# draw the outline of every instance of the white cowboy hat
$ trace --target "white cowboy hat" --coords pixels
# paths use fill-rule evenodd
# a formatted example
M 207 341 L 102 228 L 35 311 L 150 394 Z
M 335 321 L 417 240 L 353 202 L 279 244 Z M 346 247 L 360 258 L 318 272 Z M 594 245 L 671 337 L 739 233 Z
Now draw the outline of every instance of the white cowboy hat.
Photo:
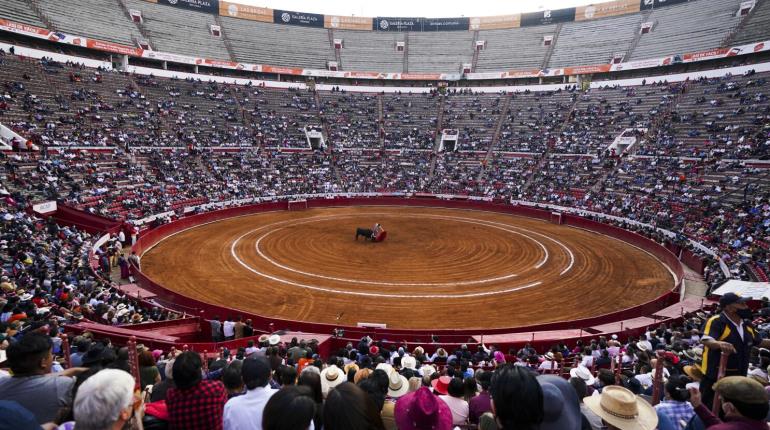
M 578 365 L 580 366 L 570 369 L 570 376 L 573 377 L 582 379 L 586 384 L 586 385 L 591 386 L 595 384 L 596 380 L 589 369 L 584 366 Z
M 279 344 L 281 339 L 280 336 L 278 334 L 274 334 L 270 336 L 269 335 L 268 341 L 269 345 L 273 346 Z
M 417 361 L 416 360 L 413 356 L 406 356 L 402 357 L 401 362 L 402 368 L 406 368 L 414 370 L 417 370 L 416 365 Z
M 554 355 L 553 353 L 549 351 L 544 356 L 547 360 L 551 361 L 554 360 Z
M 423 376 L 425 376 L 429 377 L 438 370 L 432 365 L 426 364 L 419 369 L 419 373 Z
M 406 377 L 400 374 L 393 368 L 389 374 L 389 380 L 388 395 L 392 398 L 398 398 L 408 393 L 409 389 L 409 383 Z
M 649 341 L 645 340 L 643 341 L 638 341 L 636 344 L 637 348 L 642 351 L 648 351 L 652 349 L 652 345 Z
M 656 411 L 649 403 L 635 395 L 628 389 L 618 386 L 605 386 L 600 396 L 587 397 L 583 399 L 584 404 L 607 423 L 617 428 L 625 430 L 652 430 L 657 427 L 658 419 Z
M 330 390 L 346 381 L 343 371 L 336 366 L 332 365 L 324 369 L 320 372 L 322 393 L 323 393 L 324 397 L 327 395 Z

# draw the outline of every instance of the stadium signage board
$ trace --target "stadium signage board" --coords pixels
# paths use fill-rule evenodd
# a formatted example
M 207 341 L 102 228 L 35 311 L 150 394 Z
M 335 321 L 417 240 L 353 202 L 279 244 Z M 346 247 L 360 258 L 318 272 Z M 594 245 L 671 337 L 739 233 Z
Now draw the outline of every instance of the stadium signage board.
M 636 0 L 619 0 L 603 3 L 586 5 L 577 7 L 575 21 L 581 21 L 616 16 L 634 13 L 638 13 L 640 9 L 640 1 Z
M 539 11 L 541 12 L 525 13 L 521 15 L 521 26 L 527 26 L 546 25 L 565 22 L 570 22 L 575 20 L 576 8 L 572 7 L 573 8 Z
M 273 9 L 267 8 L 244 5 L 227 1 L 221 0 L 220 5 L 219 14 L 222 16 L 249 20 L 263 22 L 273 23 Z
M 503 29 L 514 28 L 520 27 L 521 14 L 515 14 L 513 15 L 485 16 L 479 17 L 473 17 L 469 19 L 469 30 L 475 31 L 478 30 Z
M 458 18 L 426 18 L 422 19 L 422 31 L 469 31 L 470 22 L 469 18 L 463 17 Z
M 453 18 L 448 18 L 390 17 L 376 17 L 372 23 L 372 30 L 377 31 L 466 31 L 470 29 L 470 19 L 465 17 Z
M 277 24 L 281 24 L 324 28 L 324 15 L 318 14 L 289 11 L 275 9 L 273 12 L 273 22 Z
M 373 30 L 376 31 L 421 31 L 422 25 L 422 18 L 391 17 L 376 17 L 373 21 Z
M 219 13 L 219 0 L 157 0 L 158 4 L 161 4 L 175 7 L 183 9 L 192 10 L 215 14 Z
M 689 0 L 640 0 L 640 10 L 644 10 L 655 9 L 662 7 L 678 4 L 685 3 Z

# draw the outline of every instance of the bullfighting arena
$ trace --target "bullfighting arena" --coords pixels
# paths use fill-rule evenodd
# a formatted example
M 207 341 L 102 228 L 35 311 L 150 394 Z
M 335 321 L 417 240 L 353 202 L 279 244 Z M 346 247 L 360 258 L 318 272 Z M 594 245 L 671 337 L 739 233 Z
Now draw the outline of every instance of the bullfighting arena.
M 520 216 L 471 210 L 410 207 L 374 206 L 266 212 L 223 220 L 184 230 L 159 242 L 142 256 L 142 271 L 153 280 L 171 290 L 202 301 L 268 317 L 351 326 L 364 322 L 387 324 L 388 328 L 440 329 L 503 328 L 597 316 L 642 304 L 672 290 L 675 280 L 670 269 L 652 255 L 623 241 L 585 230 Z M 387 239 L 380 243 L 354 239 L 356 227 L 370 228 L 380 222 L 387 232 Z

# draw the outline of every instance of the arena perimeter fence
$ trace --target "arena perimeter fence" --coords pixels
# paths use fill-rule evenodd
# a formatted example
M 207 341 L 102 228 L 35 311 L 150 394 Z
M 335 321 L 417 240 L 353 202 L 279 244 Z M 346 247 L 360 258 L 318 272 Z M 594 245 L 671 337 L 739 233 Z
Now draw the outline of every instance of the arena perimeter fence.
M 158 301 L 169 307 L 200 317 L 200 329 L 203 337 L 211 333 L 208 320 L 214 316 L 240 315 L 252 319 L 255 333 L 272 333 L 278 331 L 289 331 L 328 336 L 343 330 L 344 334 L 332 337 L 323 350 L 339 348 L 364 336 L 394 344 L 405 344 L 410 347 L 421 345 L 428 350 L 440 347 L 451 348 L 462 343 L 477 344 L 483 335 L 508 335 L 510 341 L 494 342 L 499 345 L 512 347 L 530 341 L 537 347 L 548 347 L 559 340 L 571 343 L 579 339 L 587 340 L 600 334 L 590 327 L 642 317 L 654 318 L 653 314 L 679 301 L 684 273 L 680 260 L 702 265 L 699 258 L 672 245 L 662 245 L 639 234 L 611 225 L 562 211 L 561 223 L 617 238 L 649 252 L 670 268 L 675 278 L 675 285 L 670 291 L 648 302 L 622 310 L 589 318 L 498 329 L 441 330 L 397 329 L 343 326 L 313 322 L 268 318 L 252 312 L 215 305 L 169 290 L 135 268 L 133 272 L 137 285 L 157 295 Z M 307 196 L 307 208 L 354 206 L 404 206 L 467 209 L 510 214 L 549 221 L 554 209 L 537 207 L 533 204 L 511 204 L 472 199 L 460 196 L 455 197 L 432 195 L 406 196 L 370 195 L 362 196 Z M 132 249 L 140 255 L 168 236 L 193 227 L 234 217 L 270 211 L 288 210 L 288 200 L 250 204 L 187 216 L 144 232 Z M 247 338 L 217 344 L 205 342 L 195 343 L 193 348 L 198 351 L 214 351 L 223 346 L 231 348 L 245 345 Z M 619 329 L 624 336 L 637 335 L 646 330 L 648 326 Z M 676 321 L 679 318 L 655 319 L 655 323 Z M 536 334 L 550 332 L 547 340 Z M 563 337 L 557 336 L 560 330 L 565 331 Z M 159 340 L 158 345 L 162 347 L 165 343 Z M 102 333 L 108 335 L 109 329 Z

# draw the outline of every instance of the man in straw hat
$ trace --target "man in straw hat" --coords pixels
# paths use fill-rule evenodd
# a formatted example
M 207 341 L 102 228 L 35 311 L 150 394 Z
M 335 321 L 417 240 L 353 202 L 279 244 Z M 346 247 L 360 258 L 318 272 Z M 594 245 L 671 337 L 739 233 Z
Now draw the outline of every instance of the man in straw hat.
M 748 377 L 738 376 L 731 376 L 720 379 L 714 386 L 714 390 L 720 395 L 721 408 L 725 418 L 724 422 L 712 414 L 709 409 L 701 400 L 701 395 L 698 390 L 690 389 L 690 401 L 697 414 L 709 430 L 767 430 L 768 426 L 766 420 L 767 415 L 770 410 L 770 406 L 768 402 L 768 394 L 762 385 Z
M 601 418 L 609 430 L 654 430 L 658 424 L 658 417 L 652 406 L 641 398 L 635 395 L 629 390 L 620 386 L 606 386 L 599 396 L 593 396 L 584 398 L 583 402 L 589 409 Z

